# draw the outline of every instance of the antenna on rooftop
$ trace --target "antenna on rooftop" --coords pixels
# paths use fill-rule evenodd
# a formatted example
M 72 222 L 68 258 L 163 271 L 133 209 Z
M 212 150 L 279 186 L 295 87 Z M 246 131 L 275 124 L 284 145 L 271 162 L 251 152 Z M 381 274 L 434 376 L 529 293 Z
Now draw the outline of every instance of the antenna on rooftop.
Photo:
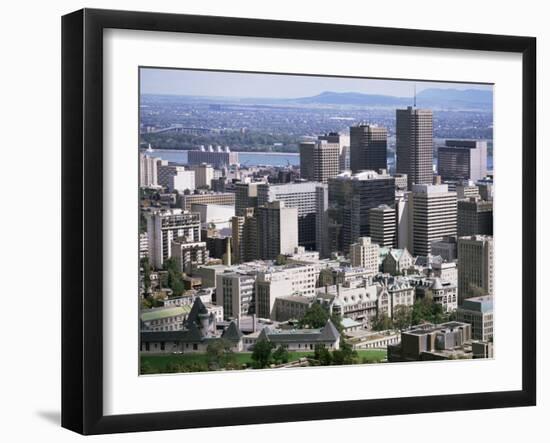
M 414 98 L 413 105 L 416 109 L 416 83 L 414 83 Z

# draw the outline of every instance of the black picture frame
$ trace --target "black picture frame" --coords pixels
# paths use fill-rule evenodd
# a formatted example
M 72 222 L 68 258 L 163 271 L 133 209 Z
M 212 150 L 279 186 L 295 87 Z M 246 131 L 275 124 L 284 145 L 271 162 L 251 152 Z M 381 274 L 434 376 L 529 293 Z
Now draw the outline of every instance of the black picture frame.
M 536 38 L 525 37 L 310 23 L 158 13 L 83 9 L 64 16 L 62 20 L 62 408 L 62 426 L 82 434 L 96 434 L 327 419 L 526 406 L 536 405 L 536 104 Z M 310 403 L 106 416 L 103 411 L 102 275 L 103 135 L 102 113 L 103 31 L 108 28 L 307 40 L 508 52 L 521 54 L 523 67 L 522 130 L 523 189 L 522 336 L 522 389 L 515 391 Z

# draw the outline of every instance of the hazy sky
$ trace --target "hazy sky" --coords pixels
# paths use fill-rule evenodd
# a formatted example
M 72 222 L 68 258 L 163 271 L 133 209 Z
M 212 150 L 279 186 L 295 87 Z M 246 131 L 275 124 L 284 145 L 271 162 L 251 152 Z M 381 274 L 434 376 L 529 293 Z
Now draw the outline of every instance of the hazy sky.
M 414 87 L 414 82 L 397 80 L 355 79 L 289 75 L 254 74 L 187 70 L 141 68 L 141 94 L 148 94 L 193 95 L 205 96 L 291 98 L 313 96 L 325 91 L 342 92 L 355 92 L 409 97 L 413 95 Z M 420 82 L 416 81 L 417 93 L 428 88 L 463 89 L 478 89 L 491 90 L 491 85 L 455 83 Z

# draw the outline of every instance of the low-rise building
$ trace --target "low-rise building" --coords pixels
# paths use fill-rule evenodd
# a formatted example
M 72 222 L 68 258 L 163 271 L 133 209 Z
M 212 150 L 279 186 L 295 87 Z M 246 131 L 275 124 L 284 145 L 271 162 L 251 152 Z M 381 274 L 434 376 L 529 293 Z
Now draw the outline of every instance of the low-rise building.
M 243 350 L 242 334 L 237 326 L 236 322 L 231 322 L 227 328 L 220 335 L 216 329 L 217 320 L 214 312 L 208 312 L 208 310 L 199 298 L 196 298 L 184 323 L 183 327 L 179 330 L 155 331 L 142 331 L 140 335 L 140 349 L 142 353 L 205 353 L 209 344 L 221 338 L 225 340 L 231 344 L 231 350 L 238 352 Z
M 191 311 L 191 306 L 187 305 L 183 306 L 173 306 L 156 308 L 141 310 L 140 315 L 141 329 L 145 331 L 172 331 L 181 330 L 189 312 Z
M 323 345 L 330 350 L 338 350 L 340 346 L 340 334 L 332 322 L 328 320 L 325 326 L 320 329 L 298 329 L 286 330 L 267 327 L 262 329 L 258 337 L 257 341 L 265 340 L 272 343 L 276 347 L 282 346 L 289 351 L 313 351 L 317 345 Z
M 413 257 L 406 248 L 402 249 L 391 249 L 388 253 L 384 259 L 382 263 L 382 270 L 384 273 L 388 273 L 392 275 L 397 275 L 401 274 L 412 266 L 414 259 Z
M 457 321 L 468 323 L 472 325 L 472 338 L 476 340 L 487 341 L 492 340 L 493 336 L 493 297 L 488 295 L 465 299 L 461 307 L 457 311 Z
M 427 324 L 420 325 L 401 333 L 401 343 L 388 346 L 388 361 L 395 362 L 437 360 L 462 359 L 469 359 L 473 358 L 471 343 L 471 325 L 467 323 L 455 322 L 444 323 L 439 325 Z

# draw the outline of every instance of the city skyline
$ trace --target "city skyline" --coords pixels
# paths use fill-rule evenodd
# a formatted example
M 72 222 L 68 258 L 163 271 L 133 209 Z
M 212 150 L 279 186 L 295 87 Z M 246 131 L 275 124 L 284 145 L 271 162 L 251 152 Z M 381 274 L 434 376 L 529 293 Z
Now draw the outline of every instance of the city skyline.
M 456 105 L 446 106 L 445 98 L 432 92 L 432 106 L 417 105 L 417 96 L 404 100 L 365 100 L 365 96 L 328 97 L 328 102 L 294 100 L 301 106 L 278 105 L 276 101 L 148 98 L 140 109 L 140 242 L 140 374 L 234 370 L 250 370 L 418 361 L 493 358 L 493 172 L 487 156 L 492 148 L 492 113 L 470 97 L 471 85 L 460 85 L 460 94 L 447 93 Z M 177 82 L 188 79 L 187 90 L 199 91 L 206 86 L 211 95 L 229 89 L 235 94 L 276 89 L 281 97 L 299 87 L 300 97 L 322 90 L 350 87 L 349 79 L 245 74 L 177 71 Z M 418 83 L 356 79 L 365 92 L 399 91 L 411 87 L 423 95 Z M 263 161 L 274 153 L 297 153 L 299 163 Z M 253 152 L 258 158 L 251 162 L 244 155 Z M 162 86 L 174 91 L 177 85 L 167 82 Z
M 280 74 L 198 70 L 188 69 L 140 68 L 140 95 L 180 95 L 222 98 L 254 98 L 295 99 L 318 95 L 326 92 L 386 95 L 401 98 L 413 98 L 416 90 L 417 94 L 428 89 L 453 90 L 465 91 L 469 90 L 492 91 L 494 85 L 476 83 L 429 81 L 423 80 L 338 77 L 323 76 L 312 74 L 302 74 L 284 73 Z

